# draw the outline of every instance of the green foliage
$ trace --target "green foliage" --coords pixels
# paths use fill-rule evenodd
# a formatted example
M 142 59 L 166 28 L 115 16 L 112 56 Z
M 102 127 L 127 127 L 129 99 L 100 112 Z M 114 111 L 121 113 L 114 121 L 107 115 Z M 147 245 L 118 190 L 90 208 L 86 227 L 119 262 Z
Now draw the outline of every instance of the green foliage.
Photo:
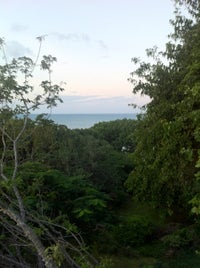
M 123 149 L 124 151 L 128 151 L 130 152 L 134 150 L 134 144 L 133 133 L 135 129 L 137 124 L 137 120 L 124 119 L 122 120 L 117 120 L 109 122 L 102 122 L 97 124 L 88 131 L 92 133 L 92 134 L 101 139 L 105 140 L 111 145 L 112 145 L 115 150 L 120 151 Z
M 0 47 L 5 64 L 0 66 L 0 137 L 0 188 L 1 198 L 0 205 L 1 233 L 6 235 L 6 239 L 2 234 L 0 244 L 0 266 L 14 266 L 18 267 L 35 265 L 39 267 L 56 267 L 77 265 L 75 259 L 81 256 L 90 267 L 95 260 L 88 256 L 81 235 L 75 233 L 77 229 L 74 223 L 82 224 L 87 222 L 87 228 L 93 228 L 98 220 L 104 217 L 107 207 L 108 196 L 96 188 L 88 178 L 89 176 L 77 161 L 78 149 L 77 139 L 72 138 L 73 134 L 65 127 L 56 125 L 42 115 L 37 117 L 34 122 L 29 119 L 29 114 L 44 105 L 49 108 L 56 106 L 58 101 L 62 101 L 59 96 L 63 88 L 53 84 L 51 79 L 52 65 L 57 59 L 49 55 L 44 57 L 39 65 L 38 61 L 43 37 L 38 37 L 40 44 L 38 54 L 35 61 L 27 57 L 21 57 L 8 62 L 3 45 L 4 41 L 0 38 Z M 47 80 L 41 81 L 39 95 L 32 83 L 32 74 L 37 65 L 47 73 Z M 76 153 L 68 157 L 77 146 Z M 72 166 L 71 170 L 67 169 Z
M 59 242 L 58 244 L 50 246 L 51 247 L 46 248 L 45 253 L 48 255 L 52 256 L 54 260 L 58 267 L 62 267 L 61 266 L 64 261 L 64 258 L 62 250 L 60 244 L 59 246 Z
M 28 118 L 29 113 L 36 109 L 44 102 L 49 108 L 56 105 L 61 88 L 51 82 L 52 63 L 57 59 L 49 55 L 42 58 L 41 67 L 47 73 L 48 79 L 41 83 L 41 95 L 30 95 L 34 87 L 28 82 L 36 63 L 25 56 L 0 67 L 1 98 L 0 129 L 2 138 L 0 143 L 1 157 L 1 175 L 2 179 L 0 183 L 1 201 L 11 201 L 9 208 L 16 210 L 20 207 L 19 197 L 13 189 L 17 187 L 27 213 L 27 221 L 36 235 L 43 240 L 46 247 L 46 255 L 52 258 L 58 267 L 65 266 L 63 244 L 53 239 L 46 230 L 48 223 L 57 236 L 61 234 L 71 242 L 74 232 L 84 233 L 88 242 L 92 242 L 93 249 L 101 252 L 114 253 L 122 251 L 131 255 L 136 252 L 145 253 L 145 244 L 153 245 L 158 226 L 162 220 L 155 221 L 160 217 L 153 217 L 147 207 L 145 214 L 140 205 L 140 213 L 135 211 L 123 212 L 121 218 L 116 210 L 128 197 L 123 182 L 138 202 L 144 201 L 155 208 L 161 207 L 166 213 L 171 214 L 179 210 L 185 220 L 193 220 L 189 212 L 191 208 L 196 217 L 200 214 L 200 127 L 200 35 L 199 0 L 176 1 L 179 5 L 186 4 L 190 15 L 189 20 L 182 15 L 178 6 L 175 12 L 175 19 L 170 22 L 174 28 L 164 51 L 160 51 L 155 47 L 146 51 L 150 62 L 143 62 L 136 58 L 132 59 L 137 69 L 131 74 L 130 81 L 133 85 L 133 92 L 145 94 L 150 98 L 150 102 L 142 108 L 146 111 L 135 120 L 118 120 L 114 122 L 100 123 L 88 130 L 70 130 L 65 126 L 57 125 L 45 115 L 38 116 L 34 122 Z M 200 234 L 193 228 L 184 227 L 164 236 L 160 242 L 162 246 L 157 256 L 150 252 L 149 256 L 160 257 L 164 246 L 175 251 L 200 243 L 196 237 Z M 7 248 L 15 255 L 18 251 L 14 245 L 23 240 L 20 231 L 14 244 L 11 234 L 6 235 L 5 221 L 9 227 L 11 222 L 6 216 L 1 223 L 2 233 L 0 240 L 3 245 L 8 239 Z M 73 253 L 73 257 L 81 267 L 91 267 L 85 255 Z M 113 267 L 109 259 L 105 259 L 98 267 L 106 268 Z M 30 259 L 34 260 L 35 254 L 32 249 L 23 249 L 23 257 L 30 251 Z M 18 73 L 25 78 L 22 85 L 17 78 Z M 17 142 L 17 157 L 12 151 Z M 153 267 L 152 262 L 142 267 Z M 63 226 L 59 231 L 54 229 L 59 225 Z M 155 241 L 154 250 L 159 245 Z M 4 41 L 0 39 L 0 47 Z M 158 215 L 161 210 L 155 210 Z M 74 241 L 69 251 L 74 247 Z M 163 267 L 168 267 L 166 262 Z M 29 222 L 32 216 L 33 222 Z
M 144 107 L 146 113 L 139 118 L 134 135 L 136 145 L 133 154 L 133 162 L 134 168 L 125 184 L 133 194 L 134 198 L 138 200 L 148 200 L 156 206 L 160 206 L 165 207 L 171 214 L 174 206 L 184 207 L 188 212 L 190 208 L 188 202 L 193 198 L 196 193 L 196 183 L 195 179 L 196 169 L 196 163 L 199 157 L 198 153 L 199 147 L 199 136 L 198 132 L 200 121 L 200 92 L 199 88 L 200 52 L 199 46 L 200 34 L 200 23 L 196 16 L 191 17 L 188 19 L 181 14 L 178 8 L 175 13 L 175 19 L 171 21 L 174 28 L 169 41 L 166 45 L 165 51 L 160 51 L 155 47 L 152 49 L 147 50 L 147 56 L 151 58 L 151 62 L 143 62 L 134 59 L 134 63 L 137 65 L 136 69 L 131 75 L 130 80 L 133 84 L 133 92 L 136 93 L 140 92 L 150 97 L 151 101 Z
M 120 245 L 126 247 L 136 247 L 141 245 L 144 244 L 153 232 L 154 228 L 153 224 L 149 221 L 143 216 L 138 215 L 134 215 L 132 216 L 121 220 L 119 224 L 114 228 L 114 232 L 117 240 Z
M 150 268 L 155 268 L 153 264 L 155 263 L 155 260 L 151 258 L 147 258 L 140 256 L 141 257 L 130 258 L 118 255 L 119 256 L 113 256 L 112 258 L 114 263 L 113 268 L 119 268 L 123 267 L 130 268 L 141 268 L 146 267 Z
M 57 102 L 61 100 L 58 93 L 64 89 L 57 85 L 53 85 L 50 80 L 46 80 L 41 82 L 41 93 L 37 95 L 29 93 L 33 93 L 34 87 L 30 83 L 30 79 L 32 75 L 36 63 L 34 63 L 32 59 L 27 57 L 21 57 L 17 59 L 13 59 L 10 63 L 6 62 L 5 65 L 0 66 L 1 95 L 1 112 L 7 111 L 13 114 L 11 115 L 18 115 L 27 116 L 30 112 L 39 108 L 42 104 L 46 104 L 48 108 L 56 106 Z M 57 59 L 49 55 L 43 57 L 41 64 L 42 69 L 49 74 L 51 73 L 51 69 L 52 63 Z M 20 79 L 17 78 L 20 77 L 24 78 L 22 83 L 20 83 Z M 44 65 L 49 67 L 44 69 Z
M 107 257 L 103 257 L 105 258 L 101 258 L 100 263 L 100 264 L 95 267 L 97 268 L 112 268 L 113 267 L 113 263 L 112 259 L 111 259 Z
M 198 194 L 196 194 L 190 201 L 189 203 L 192 205 L 192 209 L 191 212 L 197 215 L 200 215 L 200 195 Z
M 74 221 L 80 224 L 87 223 L 89 228 L 90 224 L 94 225 L 101 220 L 101 219 L 107 212 L 107 203 L 108 199 L 107 195 L 97 190 L 88 179 L 80 176 L 74 177 L 68 177 L 58 170 L 49 169 L 45 166 L 39 163 L 27 162 L 20 167 L 19 174 L 20 182 L 19 186 L 23 194 L 25 204 L 29 209 L 37 211 L 51 218 L 57 219 L 60 223 L 64 224 L 65 216 L 61 219 L 60 215 L 65 215 Z
M 197 235 L 198 235 L 194 227 L 186 227 L 176 231 L 171 234 L 164 236 L 162 239 L 163 242 L 166 247 L 171 248 L 178 249 L 191 246 L 193 245 L 195 240 L 197 239 Z
M 183 251 L 176 255 L 172 258 L 164 259 L 164 258 L 158 261 L 157 262 L 154 267 L 155 268 L 193 268 L 198 268 L 199 266 L 200 258 L 194 251 L 190 251 Z
M 121 151 L 121 145 L 119 150 L 116 149 L 101 136 L 101 131 L 95 130 L 70 130 L 65 126 L 57 125 L 43 115 L 36 118 L 36 120 L 28 122 L 27 136 L 23 140 L 20 147 L 20 156 L 23 161 L 28 160 L 41 162 L 53 168 L 61 171 L 69 177 L 77 176 L 88 177 L 97 189 L 110 195 L 113 205 L 117 205 L 123 202 L 127 196 L 126 192 L 123 185 L 132 167 L 132 163 L 129 153 Z M 126 120 L 118 121 L 115 127 L 118 129 L 121 125 L 121 136 L 123 132 L 123 127 L 127 126 Z M 111 126 L 110 134 L 117 129 L 113 129 L 112 128 L 112 122 L 110 122 Z M 106 123 L 107 132 L 109 132 L 109 123 Z M 129 136 L 131 131 L 129 133 L 125 131 Z M 125 138 L 126 134 L 123 134 Z M 102 127 L 104 126 L 102 122 Z

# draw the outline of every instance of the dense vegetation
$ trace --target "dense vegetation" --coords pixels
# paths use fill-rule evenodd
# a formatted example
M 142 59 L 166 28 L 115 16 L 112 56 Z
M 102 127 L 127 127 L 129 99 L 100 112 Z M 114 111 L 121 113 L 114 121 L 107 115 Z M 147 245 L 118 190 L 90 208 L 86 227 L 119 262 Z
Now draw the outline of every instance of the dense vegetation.
M 132 147 L 131 137 L 135 127 L 135 122 L 132 120 L 119 120 L 107 123 L 99 123 L 90 129 L 80 130 L 70 130 L 66 126 L 58 125 L 47 119 L 44 115 L 39 115 L 35 121 L 28 120 L 26 128 L 26 132 L 22 135 L 18 149 L 19 165 L 17 179 L 16 183 L 21 195 L 23 203 L 26 209 L 26 214 L 30 214 L 35 219 L 34 226 L 34 231 L 45 241 L 49 241 L 50 237 L 46 237 L 45 229 L 45 221 L 50 223 L 54 226 L 60 226 L 59 228 L 65 228 L 69 232 L 67 241 L 71 243 L 75 247 L 77 246 L 73 239 L 73 235 L 79 239 L 81 235 L 85 242 L 92 247 L 104 247 L 101 240 L 102 234 L 111 228 L 112 230 L 118 220 L 114 212 L 116 208 L 124 203 L 129 197 L 123 185 L 133 167 L 129 155 L 125 149 L 124 145 Z M 12 257 L 13 263 L 17 263 L 19 257 L 24 258 L 27 263 L 34 262 L 34 253 L 29 248 L 19 249 L 24 246 L 18 241 L 19 237 L 13 238 L 13 232 L 10 233 L 6 231 L 7 227 L 3 223 L 2 228 L 1 245 L 4 245 L 2 254 L 9 254 L 9 258 L 11 259 L 10 251 L 14 251 Z M 56 251 L 53 256 L 58 264 L 63 262 L 59 249 L 51 249 Z M 9 165 L 9 155 L 5 172 L 8 177 L 12 170 L 12 158 Z M 12 195 L 8 185 L 4 183 L 2 185 L 2 192 Z M 19 128 L 22 123 L 22 119 L 14 119 L 15 129 Z M 76 259 L 77 264 L 84 265 L 84 256 L 83 260 Z M 14 248 L 15 240 L 18 244 L 18 248 Z M 38 219 L 38 215 L 42 216 L 41 223 Z M 119 135 L 114 138 L 116 131 Z M 72 253 L 73 259 L 77 254 Z M 110 136 L 109 131 L 115 134 Z M 112 142 L 107 141 L 110 137 Z M 65 263 L 61 267 L 65 267 Z
M 133 267 L 199 267 L 200 263 L 200 183 L 200 28 L 200 2 L 196 0 L 176 1 L 175 19 L 171 21 L 174 31 L 170 35 L 165 51 L 160 51 L 156 48 L 148 49 L 149 62 L 142 62 L 136 58 L 132 60 L 137 65 L 130 78 L 134 93 L 140 92 L 150 97 L 151 101 L 143 107 L 143 113 L 135 120 L 118 120 L 106 123 L 99 123 L 89 129 L 69 129 L 65 126 L 56 124 L 44 115 L 40 115 L 34 120 L 29 119 L 30 111 L 35 110 L 45 103 L 50 109 L 59 99 L 59 93 L 62 89 L 51 83 L 51 67 L 56 58 L 45 56 L 41 63 L 42 70 L 47 71 L 49 79 L 41 83 L 43 93 L 31 99 L 29 95 L 33 88 L 28 82 L 37 64 L 25 57 L 0 66 L 0 113 L 1 150 L 0 163 L 0 230 L 0 267 L 100 267 L 104 268 Z M 24 81 L 21 85 L 16 77 L 19 72 L 24 75 Z M 184 17 L 181 12 L 183 7 L 187 9 L 188 18 Z M 3 50 L 3 40 L 0 41 Z

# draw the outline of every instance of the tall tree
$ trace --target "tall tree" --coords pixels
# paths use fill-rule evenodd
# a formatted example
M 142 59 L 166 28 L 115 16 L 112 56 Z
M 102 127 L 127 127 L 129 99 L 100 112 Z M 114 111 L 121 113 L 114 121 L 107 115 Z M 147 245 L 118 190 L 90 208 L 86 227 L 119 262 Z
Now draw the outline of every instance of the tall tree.
M 38 62 L 39 53 L 35 62 L 31 59 L 27 57 L 22 57 L 8 62 L 4 48 L 4 41 L 0 38 L 0 44 L 5 63 L 0 66 L 0 128 L 1 142 L 0 146 L 1 150 L 0 161 L 0 191 L 1 195 L 0 202 L 0 213 L 2 233 L 9 237 L 10 241 L 9 246 L 5 242 L 5 237 L 2 235 L 0 239 L 0 256 L 4 266 L 12 264 L 16 267 L 27 267 L 34 255 L 38 256 L 38 261 L 34 260 L 38 267 L 45 267 L 49 268 L 58 267 L 62 265 L 72 267 L 79 267 L 71 252 L 76 252 L 83 257 L 82 245 L 84 244 L 65 226 L 60 226 L 57 224 L 53 224 L 51 219 L 34 211 L 29 211 L 28 207 L 20 190 L 20 181 L 19 170 L 22 163 L 19 157 L 20 144 L 24 141 L 29 114 L 43 105 L 50 109 L 57 104 L 60 99 L 59 94 L 63 89 L 57 85 L 53 85 L 51 77 L 52 71 L 52 65 L 57 59 L 51 55 L 43 56 L 40 65 L 41 69 L 47 72 L 47 79 L 40 84 L 39 95 L 36 87 L 31 84 L 31 79 Z M 40 43 L 39 52 L 41 47 L 42 37 L 38 38 Z M 67 233 L 70 240 L 65 239 Z M 70 242 L 73 238 L 74 242 Z
M 134 57 L 133 62 L 140 65 L 131 75 L 130 81 L 134 84 L 133 93 L 139 92 L 149 96 L 151 100 L 144 108 L 146 111 L 139 119 L 138 128 L 135 135 L 136 144 L 136 149 L 133 155 L 134 163 L 135 167 L 126 183 L 136 198 L 150 201 L 157 206 L 162 205 L 173 211 L 175 206 L 181 208 L 187 209 L 189 201 L 195 193 L 195 175 L 200 143 L 197 135 L 200 123 L 200 42 L 199 1 L 174 1 L 178 4 L 175 13 L 175 19 L 170 22 L 175 29 L 170 35 L 170 39 L 166 46 L 166 50 L 160 52 L 155 48 L 147 50 L 147 55 L 151 58 L 151 62 L 141 62 Z M 189 18 L 184 17 L 181 13 L 180 5 L 186 5 L 190 13 Z

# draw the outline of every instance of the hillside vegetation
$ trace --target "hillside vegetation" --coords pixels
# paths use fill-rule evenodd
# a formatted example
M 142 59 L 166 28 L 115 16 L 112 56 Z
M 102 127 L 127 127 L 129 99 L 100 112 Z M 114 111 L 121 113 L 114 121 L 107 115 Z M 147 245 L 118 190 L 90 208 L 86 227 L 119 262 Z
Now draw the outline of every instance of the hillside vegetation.
M 133 87 L 133 93 L 140 93 L 150 97 L 150 102 L 143 107 L 141 113 L 136 120 L 120 120 L 99 123 L 89 129 L 77 129 L 71 130 L 50 120 L 44 115 L 40 115 L 34 120 L 29 119 L 29 114 L 45 104 L 50 109 L 60 101 L 59 94 L 63 89 L 51 82 L 52 63 L 57 59 L 49 55 L 43 57 L 40 68 L 46 72 L 48 79 L 41 83 L 41 94 L 35 96 L 30 82 L 36 63 L 26 57 L 15 59 L 10 63 L 5 60 L 5 64 L 0 66 L 0 133 L 1 137 L 0 148 L 0 231 L 0 267 L 45 267 L 49 268 L 66 267 L 130 268 L 131 267 L 196 268 L 200 266 L 200 126 L 200 0 L 176 0 L 175 17 L 171 22 L 174 31 L 169 35 L 169 40 L 164 51 L 160 51 L 155 47 L 146 51 L 150 62 L 143 62 L 137 58 L 133 58 L 135 68 L 129 79 Z M 0 39 L 1 48 L 3 52 L 4 41 Z M 183 17 L 182 11 L 188 15 Z

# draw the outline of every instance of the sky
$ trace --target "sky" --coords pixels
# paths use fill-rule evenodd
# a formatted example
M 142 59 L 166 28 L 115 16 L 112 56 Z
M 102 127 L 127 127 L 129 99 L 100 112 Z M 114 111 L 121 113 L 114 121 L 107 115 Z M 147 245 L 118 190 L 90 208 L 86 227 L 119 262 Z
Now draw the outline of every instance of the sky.
M 144 104 L 148 99 L 132 93 L 132 86 L 128 80 L 130 74 L 134 69 L 134 64 L 130 61 L 134 56 L 146 60 L 145 49 L 155 46 L 163 50 L 167 41 L 167 36 L 171 31 L 169 20 L 173 18 L 173 1 L 167 0 L 63 0 L 0 0 L 0 37 L 5 39 L 6 43 L 5 49 L 8 56 L 13 57 L 26 56 L 36 58 L 39 43 L 36 37 L 45 35 L 45 40 L 42 44 L 41 55 L 51 54 L 58 59 L 53 68 L 52 81 L 59 84 L 62 80 L 65 89 L 62 95 L 63 103 L 54 109 L 54 113 L 134 113 L 133 108 L 127 104 L 134 103 L 140 105 Z

